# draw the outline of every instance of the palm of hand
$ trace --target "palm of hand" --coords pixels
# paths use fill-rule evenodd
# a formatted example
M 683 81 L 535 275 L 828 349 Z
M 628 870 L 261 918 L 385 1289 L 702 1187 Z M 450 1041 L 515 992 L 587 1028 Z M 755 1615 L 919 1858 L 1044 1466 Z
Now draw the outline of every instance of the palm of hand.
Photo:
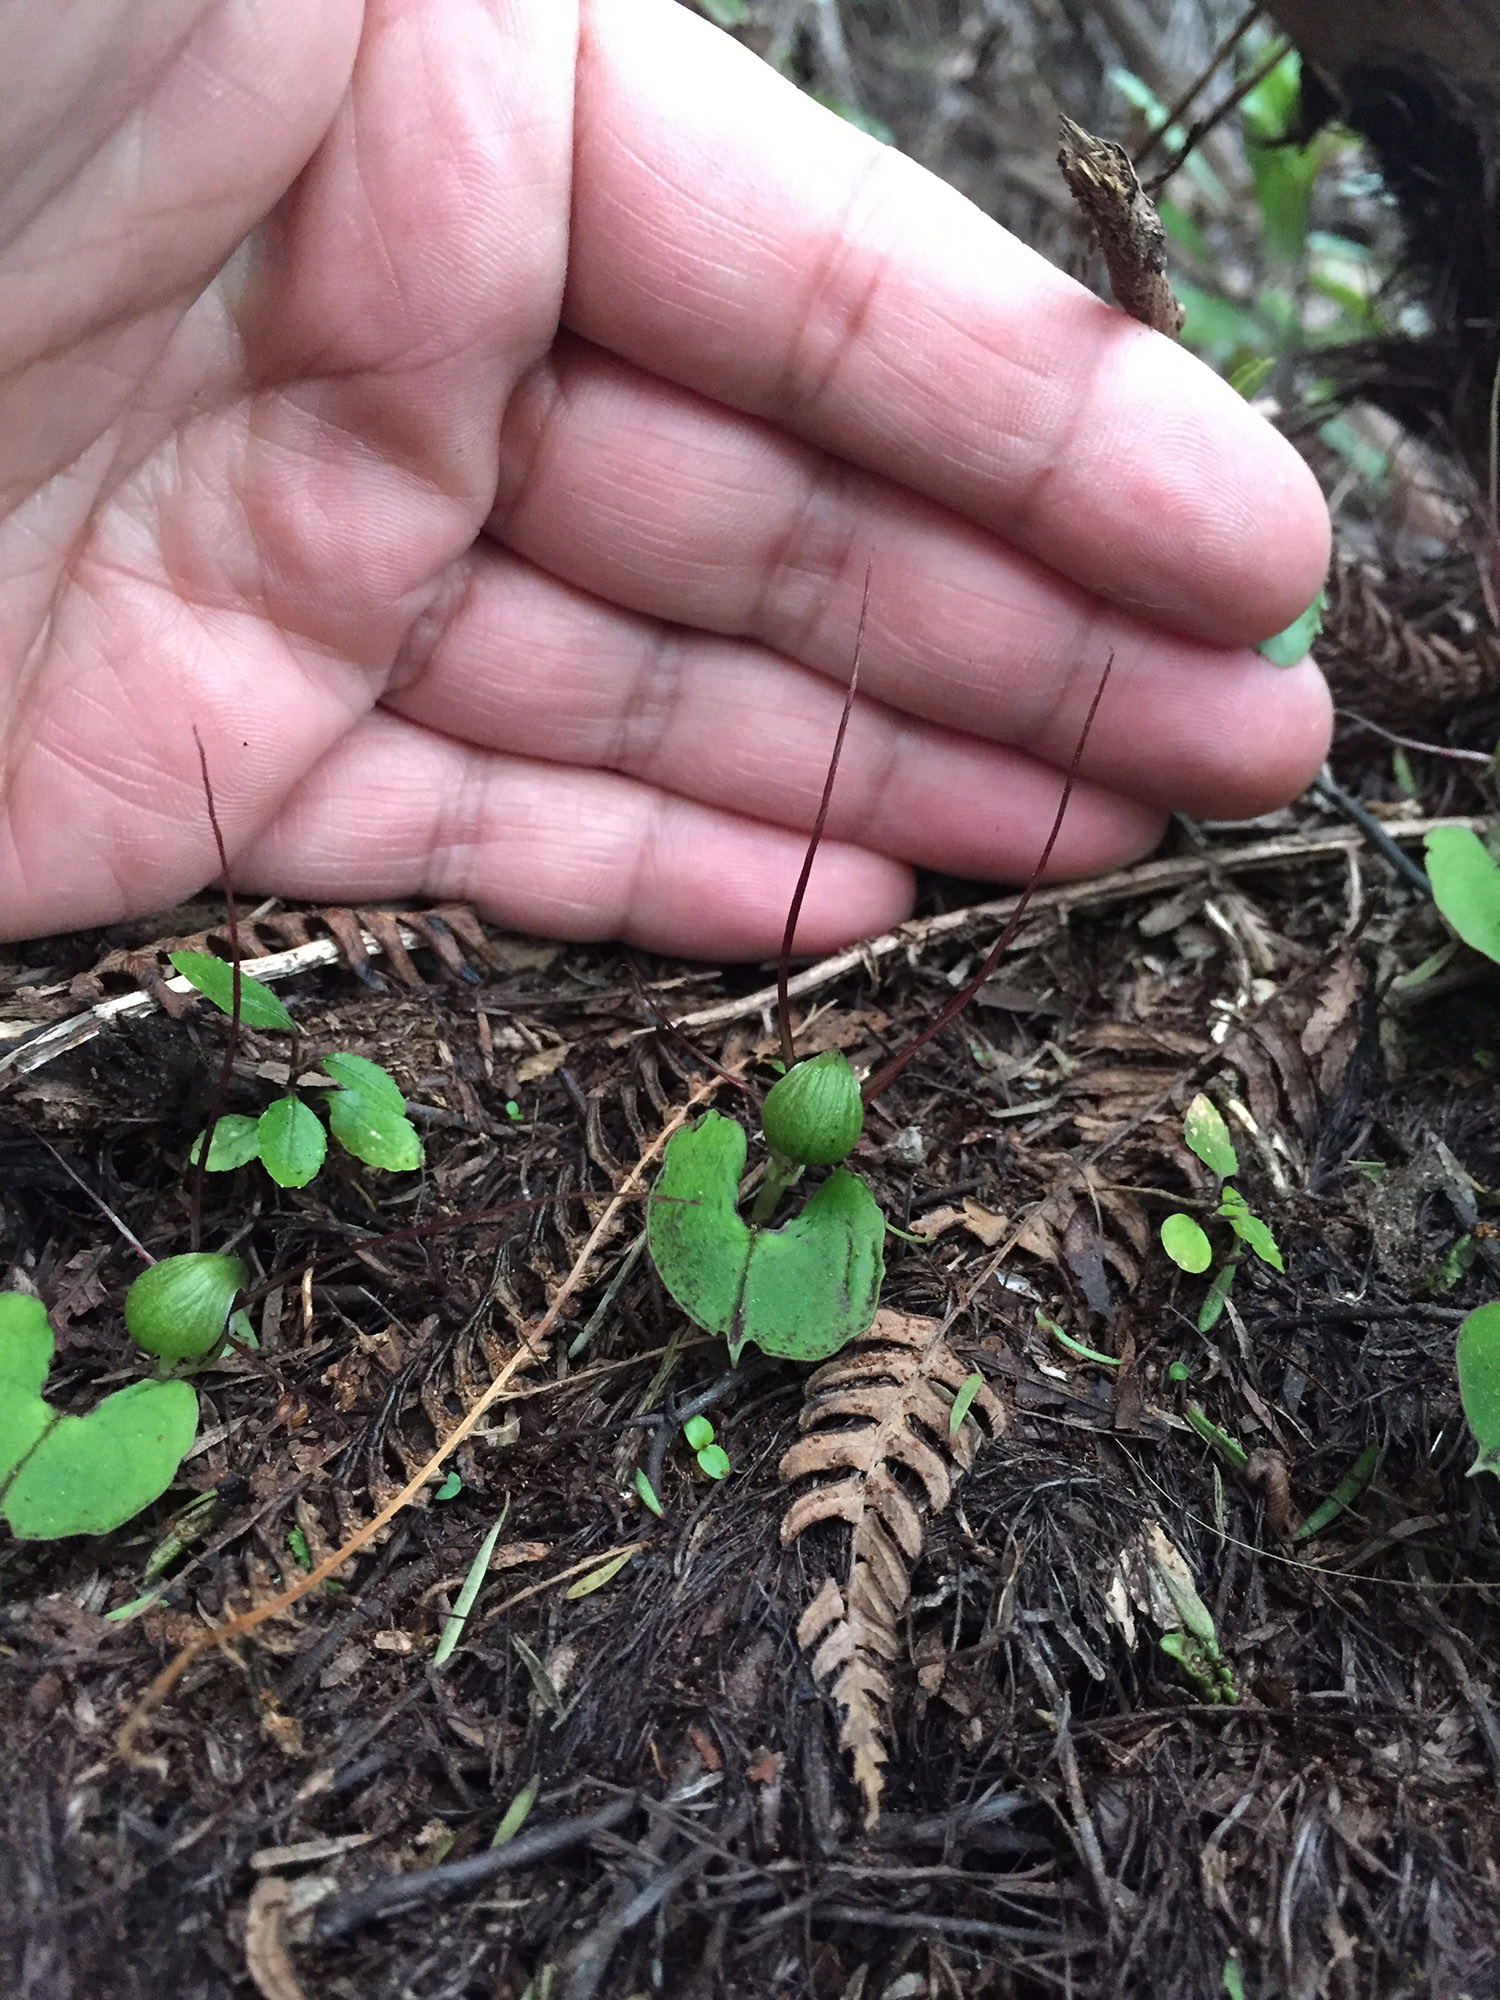
M 730 954 L 773 944 L 820 783 L 867 566 L 875 578 L 862 705 L 801 941 L 817 946 L 899 916 L 914 860 L 978 875 L 1025 871 L 1105 650 L 1116 651 L 1120 722 L 1092 760 L 1059 866 L 1076 873 L 1149 846 L 1164 804 L 1252 811 L 1294 786 L 1320 758 L 1327 703 L 1311 670 L 1289 676 L 1147 621 L 1247 639 L 1287 621 L 1315 589 L 1323 531 L 1316 498 L 1282 448 L 1206 380 L 1171 404 L 1186 456 L 1153 473 L 1127 460 L 1192 367 L 1008 245 L 1015 269 L 975 280 L 971 253 L 1007 243 L 988 223 L 795 96 L 675 6 L 595 0 L 580 25 L 563 1 L 377 0 L 239 10 L 183 0 L 142 25 L 123 0 L 61 64 L 44 48 L 0 138 L 0 256 L 10 327 L 3 385 L 0 935 L 31 935 L 163 906 L 216 874 L 193 733 L 202 741 L 238 883 L 323 898 L 466 895 L 518 927 Z M 962 318 L 1021 288 L 987 348 Z M 926 227 L 951 284 L 903 267 Z M 1104 429 L 1061 412 L 1066 388 L 1100 396 Z M 1204 498 L 1235 455 L 1255 493 Z M 902 351 L 913 322 L 933 352 L 914 375 Z M 974 382 L 990 381 L 991 428 L 975 424 Z M 705 152 L 722 184 L 702 199 Z

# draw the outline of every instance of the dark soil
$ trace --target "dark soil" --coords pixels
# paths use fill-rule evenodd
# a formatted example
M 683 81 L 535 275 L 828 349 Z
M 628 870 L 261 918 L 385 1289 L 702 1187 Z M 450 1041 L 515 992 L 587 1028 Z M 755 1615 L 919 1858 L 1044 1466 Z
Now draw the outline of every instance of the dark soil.
M 309 1060 L 340 1047 L 386 1062 L 416 1109 L 428 1165 L 396 1179 L 337 1160 L 299 1194 L 248 1168 L 207 1182 L 202 1241 L 248 1260 L 260 1346 L 201 1377 L 201 1441 L 164 1501 L 107 1539 L 0 1544 L 0 1992 L 29 2000 L 580 1999 L 603 1996 L 1291 1995 L 1500 1995 L 1500 1736 L 1490 1663 L 1500 1649 L 1500 1485 L 1475 1478 L 1452 1365 L 1456 1324 L 1500 1284 L 1500 984 L 1473 958 L 1404 993 L 1390 983 L 1443 941 L 1432 906 L 1312 796 L 1266 825 L 1173 831 L 1183 868 L 1038 909 L 980 1005 L 919 1055 L 872 1117 L 857 1157 L 892 1220 L 929 1236 L 890 1244 L 889 1304 L 939 1318 L 1012 1415 L 926 1528 L 899 1634 L 883 1814 L 865 1828 L 828 1699 L 795 1633 L 846 1532 L 819 1525 L 783 1548 L 780 1458 L 796 1435 L 805 1370 L 748 1356 L 738 1375 L 665 1297 L 626 1217 L 545 1343 L 534 1332 L 605 1201 L 708 1066 L 643 1003 L 680 1017 L 757 992 L 766 975 L 499 937 L 415 948 L 409 981 L 377 957 L 362 980 L 342 961 L 283 983 Z M 139 1258 L 189 1245 L 188 1147 L 209 1109 L 228 1024 L 205 1008 L 138 1015 L 29 1070 L 16 1026 L 76 1015 L 224 915 L 210 899 L 143 924 L 0 952 L 0 1285 L 40 1295 L 59 1339 L 50 1395 L 78 1408 L 136 1369 L 119 1308 Z M 882 8 L 852 56 L 867 105 L 967 184 L 1001 185 L 992 97 L 948 66 L 972 32 L 953 15 L 908 3 L 904 69 Z M 148 1723 L 137 1764 L 116 1753 L 117 1729 L 182 1641 L 271 1594 L 372 1517 L 509 1359 L 530 1342 L 526 1369 L 454 1460 L 460 1489 L 410 1508 L 342 1575 L 229 1651 L 207 1653 Z M 1195 1330 L 1206 1281 L 1178 1274 L 1155 1241 L 1162 1216 L 1211 1192 L 1182 1139 L 1182 1110 L 1205 1087 L 1236 1117 L 1245 1195 L 1276 1232 L 1286 1272 L 1247 1259 L 1219 1324 Z M 994 928 L 982 915 L 829 978 L 797 1004 L 804 1040 L 871 1064 L 931 1017 Z M 1175 1545 L 1211 1615 L 1237 1700 L 1216 1703 L 1158 1647 L 1162 1626 L 1128 1590 L 1150 1522 Z M 1334 769 L 1388 823 L 1494 809 L 1483 767 L 1412 750 L 1413 802 L 1391 782 L 1388 746 L 1351 727 Z M 764 1088 L 775 1037 L 755 998 L 695 1041 Z M 1032 55 L 1052 40 L 1086 119 L 1101 59 L 1039 4 Z M 498 1547 L 451 1661 L 431 1656 L 480 1541 L 501 1520 Z M 683 1410 L 706 1393 L 733 1471 L 707 1482 L 680 1439 Z M 227 1108 L 258 1110 L 285 1041 L 244 1035 Z M 173 1517 L 209 1494 L 153 1605 L 122 1620 Z M 820 76 L 814 9 L 765 6 L 755 24 Z M 1321 1533 L 1294 1533 L 1373 1444 L 1375 1477 Z M 1494 745 L 1495 704 L 1429 720 L 1439 748 Z M 1189 1403 L 1252 1454 L 1250 1480 L 1185 1418 Z M 995 1218 L 1031 1215 L 1027 1238 L 988 1278 Z M 379 1243 L 380 1234 L 511 1204 L 503 1219 Z M 507 1806 L 536 1788 L 521 1835 L 491 1848 Z M 929 882 L 926 915 L 988 892 Z M 641 1509 L 632 1476 L 650 1462 L 664 1518 Z M 1040 70 L 1019 68 L 1016 115 L 1045 96 Z M 596 1590 L 567 1593 L 623 1548 L 635 1553 Z M 1081 1359 L 1046 1323 L 1120 1364 Z

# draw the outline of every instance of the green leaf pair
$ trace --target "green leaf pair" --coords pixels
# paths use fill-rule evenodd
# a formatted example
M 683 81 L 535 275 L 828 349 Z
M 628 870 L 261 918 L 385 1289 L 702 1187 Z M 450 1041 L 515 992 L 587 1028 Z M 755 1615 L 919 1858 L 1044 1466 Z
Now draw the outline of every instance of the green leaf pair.
M 387 1171 L 410 1171 L 422 1165 L 423 1151 L 419 1135 L 406 1117 L 404 1098 L 387 1072 L 373 1061 L 348 1053 L 332 1053 L 319 1064 L 338 1087 L 328 1096 L 328 1122 L 338 1143 L 365 1164 Z M 293 1094 L 277 1098 L 258 1118 L 229 1113 L 216 1122 L 206 1162 L 208 1172 L 229 1171 L 258 1158 L 278 1185 L 297 1189 L 310 1183 L 325 1162 L 328 1136 L 314 1110 Z M 195 1165 L 203 1142 L 200 1133 L 190 1154 Z
M 736 1202 L 746 1157 L 746 1136 L 740 1124 L 711 1110 L 672 1137 L 648 1208 L 647 1225 L 649 1251 L 668 1291 L 698 1325 L 725 1336 L 735 1363 L 748 1342 L 769 1354 L 806 1362 L 821 1361 L 867 1329 L 875 1316 L 883 1274 L 884 1217 L 865 1184 L 846 1169 L 835 1169 L 794 1219 L 779 1229 L 751 1226 L 738 1214 Z
M 1250 1248 L 1259 1259 L 1278 1271 L 1285 1271 L 1283 1259 L 1270 1228 L 1252 1212 L 1238 1188 L 1227 1183 L 1226 1177 L 1239 1172 L 1239 1160 L 1225 1121 L 1212 1100 L 1200 1092 L 1191 1102 L 1184 1117 L 1184 1138 L 1191 1151 L 1224 1183 L 1215 1216 L 1226 1221 L 1236 1237 Z M 1214 1254 L 1211 1239 L 1196 1220 L 1179 1211 L 1166 1217 L 1160 1228 L 1160 1240 L 1170 1259 L 1186 1272 L 1195 1276 L 1209 1269 Z M 1207 1331 L 1220 1315 L 1232 1281 L 1234 1266 L 1232 1260 L 1218 1272 L 1199 1318 L 1199 1331 Z
M 56 1411 L 40 1394 L 54 1353 L 54 1338 L 43 1306 L 27 1294 L 0 1293 L 0 1511 L 18 1539 L 43 1540 L 113 1531 L 161 1495 L 194 1439 L 198 1413 L 195 1391 L 182 1381 L 141 1381 L 109 1394 L 85 1417 Z

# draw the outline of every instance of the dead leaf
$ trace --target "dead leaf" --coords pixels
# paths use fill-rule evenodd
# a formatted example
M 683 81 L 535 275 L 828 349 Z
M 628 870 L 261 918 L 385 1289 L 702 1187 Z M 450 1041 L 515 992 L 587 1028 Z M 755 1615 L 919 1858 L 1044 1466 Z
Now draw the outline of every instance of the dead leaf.
M 1009 1423 L 1005 1407 L 985 1384 L 954 1432 L 948 1429 L 952 1403 L 970 1373 L 938 1333 L 939 1322 L 882 1310 L 867 1333 L 810 1376 L 798 1425 L 804 1434 L 784 1455 L 779 1470 L 784 1481 L 830 1474 L 795 1500 L 782 1520 L 781 1539 L 786 1546 L 815 1522 L 841 1520 L 852 1529 L 844 1585 L 827 1576 L 798 1623 L 798 1644 L 814 1651 L 809 1669 L 815 1682 L 828 1682 L 842 1717 L 839 1745 L 850 1754 L 868 1826 L 879 1817 L 891 1700 L 888 1665 L 902 1656 L 897 1622 L 909 1595 L 909 1566 L 922 1551 L 923 1517 L 897 1470 L 918 1482 L 929 1513 L 941 1512 L 951 1498 L 954 1470 L 967 1471 L 983 1434 L 977 1416 L 993 1436 Z
M 773 1750 L 766 1746 L 760 1746 L 752 1752 L 745 1773 L 747 1780 L 752 1783 L 767 1785 L 775 1782 L 780 1778 L 784 1763 L 784 1753 Z
M 717 1747 L 700 1726 L 691 1723 L 687 1729 L 687 1734 L 706 1770 L 711 1773 L 718 1773 L 722 1768 L 722 1757 Z
M 263 2000 L 305 2000 L 304 1992 L 293 1971 L 283 1940 L 283 1929 L 291 1897 L 291 1886 L 285 1878 L 271 1875 L 258 1883 L 251 1895 L 246 1917 L 245 1954 L 247 1971 Z
M 539 1050 L 529 1055 L 518 1064 L 515 1073 L 518 1082 L 523 1084 L 544 1079 L 550 1076 L 567 1061 L 570 1051 L 568 1045 L 560 1044 Z

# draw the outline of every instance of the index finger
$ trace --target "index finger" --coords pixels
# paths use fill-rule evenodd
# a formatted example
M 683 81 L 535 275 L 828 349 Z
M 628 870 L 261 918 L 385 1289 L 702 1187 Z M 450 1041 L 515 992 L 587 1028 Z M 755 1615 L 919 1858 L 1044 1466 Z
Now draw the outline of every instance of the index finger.
M 1229 645 L 1255 641 L 1290 624 L 1316 594 L 1328 563 L 1328 518 L 1314 478 L 1293 449 L 1194 357 L 1100 302 L 923 169 L 813 103 L 731 39 L 670 0 L 594 0 L 585 9 L 579 78 L 573 228 L 564 319 L 586 337 L 653 372 L 765 418 L 952 507 L 1097 593 L 1152 620 Z

